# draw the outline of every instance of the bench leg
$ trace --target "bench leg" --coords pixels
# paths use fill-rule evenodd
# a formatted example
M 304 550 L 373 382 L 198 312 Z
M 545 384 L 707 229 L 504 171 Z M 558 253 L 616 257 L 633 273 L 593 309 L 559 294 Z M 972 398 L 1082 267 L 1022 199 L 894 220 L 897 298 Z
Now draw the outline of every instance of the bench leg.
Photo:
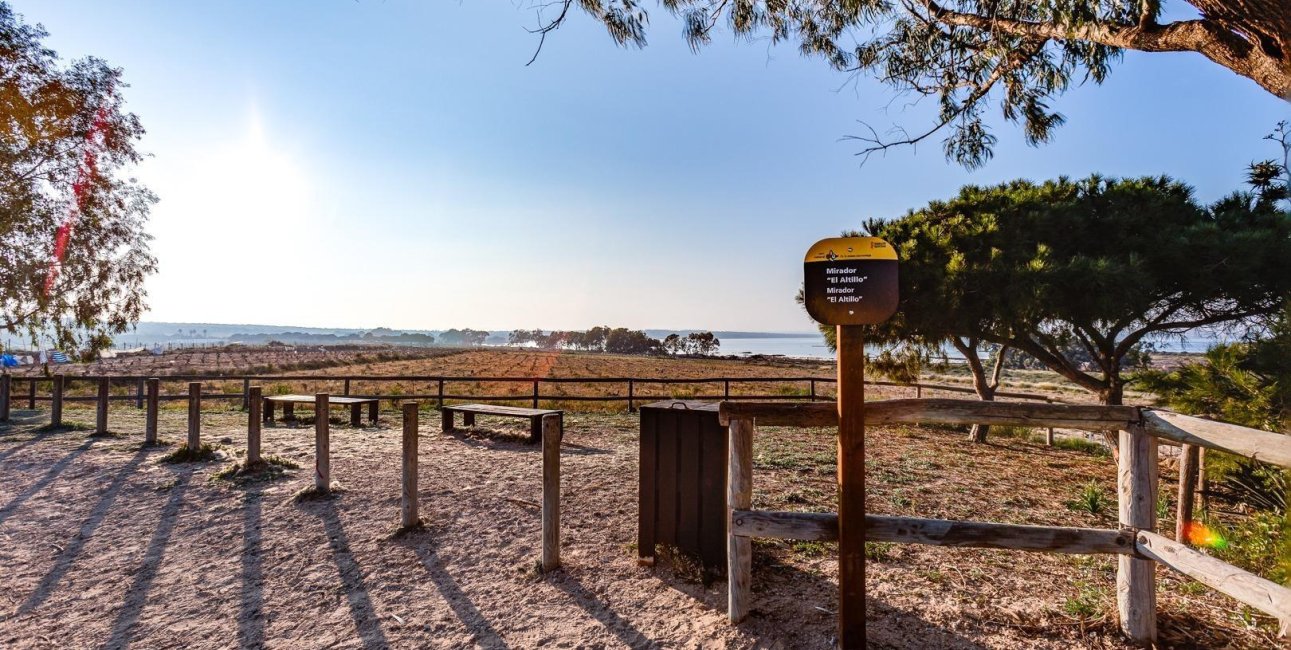
M 352 404 L 350 411 L 350 426 L 357 427 L 361 425 L 362 409 L 362 404 Z
M 465 427 L 473 427 L 475 424 L 475 413 L 465 412 L 461 415 L 463 415 L 463 423 Z
M 369 404 L 369 419 L 372 424 L 377 424 L 379 417 L 379 401 L 374 401 Z
M 273 422 L 274 418 L 274 410 L 275 406 L 274 402 L 268 400 L 264 400 L 263 405 L 263 418 L 264 422 Z
M 283 405 L 283 417 L 284 421 L 289 421 L 295 419 L 294 410 L 294 403 L 288 402 Z
M 531 426 L 530 435 L 528 442 L 532 444 L 540 441 L 542 437 L 542 417 L 533 417 L 529 419 Z
M 453 411 L 448 409 L 441 409 L 441 417 L 442 431 L 446 433 L 452 431 L 454 428 L 454 420 Z

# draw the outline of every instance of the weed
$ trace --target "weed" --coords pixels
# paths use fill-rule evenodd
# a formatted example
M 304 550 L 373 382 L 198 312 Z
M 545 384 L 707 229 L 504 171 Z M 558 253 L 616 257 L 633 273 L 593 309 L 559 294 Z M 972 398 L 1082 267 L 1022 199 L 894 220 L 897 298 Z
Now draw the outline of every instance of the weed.
M 867 560 L 878 562 L 882 562 L 891 558 L 895 544 L 886 542 L 865 542 L 864 547 L 864 553 Z
M 1082 619 L 1088 619 L 1093 618 L 1100 614 L 1102 607 L 1103 591 L 1099 588 L 1088 585 L 1082 585 L 1080 591 L 1076 596 L 1066 598 L 1062 609 L 1069 615 Z
M 829 548 L 826 544 L 815 541 L 795 541 L 790 545 L 794 553 L 807 557 L 817 557 L 822 556 L 829 552 Z
M 989 436 L 993 438 L 1000 438 L 1027 441 L 1031 439 L 1034 430 L 1030 427 L 1011 425 L 991 425 L 989 432 Z
M 1093 442 L 1082 437 L 1065 437 L 1061 438 L 1056 438 L 1054 442 L 1054 448 L 1085 453 L 1097 456 L 1110 456 L 1111 454 L 1109 449 L 1103 445 Z
M 1068 508 L 1077 511 L 1086 512 L 1092 515 L 1098 515 L 1105 511 L 1110 503 L 1106 494 L 1096 481 L 1090 481 L 1081 487 L 1081 490 L 1076 499 L 1067 502 Z
M 218 446 L 212 445 L 208 443 L 202 443 L 198 449 L 191 451 L 187 444 L 182 445 L 170 453 L 161 458 L 159 462 L 168 463 L 205 462 L 215 459 Z

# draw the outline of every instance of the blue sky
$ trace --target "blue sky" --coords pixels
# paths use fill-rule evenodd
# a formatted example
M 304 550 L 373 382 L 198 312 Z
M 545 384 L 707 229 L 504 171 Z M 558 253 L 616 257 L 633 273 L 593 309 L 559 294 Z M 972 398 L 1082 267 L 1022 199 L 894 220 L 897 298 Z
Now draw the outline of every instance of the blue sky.
M 10 0 L 16 11 L 52 32 L 47 42 L 65 58 L 97 55 L 125 69 L 127 103 L 149 129 L 142 148 L 153 155 L 137 174 L 161 196 L 150 226 L 161 271 L 148 281 L 151 320 L 412 328 L 580 328 L 602 323 L 638 327 L 804 331 L 812 328 L 792 298 L 801 281 L 801 259 L 809 245 L 872 216 L 893 217 L 967 184 L 1101 172 L 1110 175 L 1170 174 L 1193 184 L 1207 201 L 1240 186 L 1246 163 L 1275 153 L 1262 138 L 1291 108 L 1247 81 L 1193 54 L 1127 55 L 1106 84 L 1074 89 L 1055 104 L 1068 120 L 1051 145 L 1028 148 L 1015 128 L 995 120 L 1000 141 L 994 161 L 972 173 L 944 160 L 938 143 L 897 150 L 862 166 L 847 135 L 898 124 L 913 130 L 928 125 L 930 102 L 915 105 L 868 79 L 855 83 L 788 48 L 721 37 L 697 55 L 688 51 L 676 22 L 654 8 L 649 48 L 622 49 L 582 14 L 551 36 L 535 64 L 525 67 L 538 41 L 524 29 L 538 24 L 529 2 L 400 0 L 298 0 L 194 2 L 159 0 Z

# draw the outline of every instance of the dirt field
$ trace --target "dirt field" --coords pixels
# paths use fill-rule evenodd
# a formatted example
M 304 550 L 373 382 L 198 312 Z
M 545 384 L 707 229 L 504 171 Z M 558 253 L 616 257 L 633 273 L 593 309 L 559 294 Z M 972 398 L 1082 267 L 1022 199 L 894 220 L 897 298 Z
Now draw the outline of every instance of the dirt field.
M 623 414 L 568 413 L 563 454 L 563 569 L 544 576 L 538 570 L 540 457 L 518 428 L 479 428 L 452 435 L 441 434 L 434 410 L 422 413 L 420 499 L 428 529 L 398 538 L 399 415 L 386 410 L 379 426 L 355 429 L 337 423 L 332 430 L 332 475 L 343 489 L 333 498 L 296 502 L 293 495 L 312 483 L 313 429 L 307 422 L 265 428 L 264 451 L 301 466 L 278 480 L 236 484 L 212 476 L 235 460 L 245 441 L 245 414 L 232 410 L 204 414 L 204 440 L 222 442 L 219 461 L 185 464 L 158 462 L 173 446 L 142 448 L 140 412 L 124 406 L 112 410 L 113 437 L 90 438 L 86 429 L 40 431 L 45 413 L 17 410 L 18 423 L 0 428 L 0 648 L 357 647 L 698 647 L 831 648 L 836 601 L 836 551 L 830 543 L 755 543 L 754 614 L 737 629 L 724 621 L 725 582 L 703 585 L 693 564 L 664 558 L 652 569 L 635 563 L 637 417 Z M 872 648 L 1121 648 L 1114 621 L 1113 559 L 876 544 L 870 546 L 868 629 Z M 1050 524 L 1114 526 L 1114 470 L 1107 457 L 1041 446 L 1002 434 L 986 445 L 965 445 L 959 432 L 893 426 L 870 431 L 867 508 L 876 513 Z M 760 430 L 755 443 L 755 508 L 827 511 L 833 508 L 833 438 L 827 431 Z M 1168 647 L 1278 648 L 1266 621 L 1236 603 L 1162 571 L 1159 595 L 1163 643 Z M 1090 480 L 1112 500 L 1100 514 L 1079 513 L 1067 505 Z M 183 409 L 163 409 L 162 438 L 182 439 Z M 93 411 L 69 407 L 68 420 L 88 425 Z

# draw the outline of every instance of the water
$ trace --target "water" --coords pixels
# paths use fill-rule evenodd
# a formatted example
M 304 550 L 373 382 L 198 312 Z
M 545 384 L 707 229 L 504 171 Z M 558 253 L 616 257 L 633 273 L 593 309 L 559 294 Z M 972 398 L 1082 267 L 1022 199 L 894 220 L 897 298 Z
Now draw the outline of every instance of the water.
M 758 354 L 767 355 L 780 355 L 788 357 L 820 359 L 833 359 L 835 355 L 828 348 L 822 336 L 804 336 L 799 337 L 743 338 L 731 338 L 721 339 L 719 354 L 742 356 Z M 1173 337 L 1156 342 L 1156 349 L 1162 352 L 1189 353 L 1200 354 L 1217 344 L 1229 341 L 1213 336 L 1190 336 L 1186 337 Z M 946 355 L 951 359 L 962 359 L 962 355 L 948 346 Z M 867 345 L 867 352 L 873 354 L 879 351 Z
M 805 336 L 800 338 L 777 337 L 769 338 L 735 338 L 721 339 L 719 353 L 723 355 L 745 356 L 754 354 L 773 355 L 780 355 L 788 357 L 830 359 L 834 358 L 834 353 L 829 350 L 822 336 Z

